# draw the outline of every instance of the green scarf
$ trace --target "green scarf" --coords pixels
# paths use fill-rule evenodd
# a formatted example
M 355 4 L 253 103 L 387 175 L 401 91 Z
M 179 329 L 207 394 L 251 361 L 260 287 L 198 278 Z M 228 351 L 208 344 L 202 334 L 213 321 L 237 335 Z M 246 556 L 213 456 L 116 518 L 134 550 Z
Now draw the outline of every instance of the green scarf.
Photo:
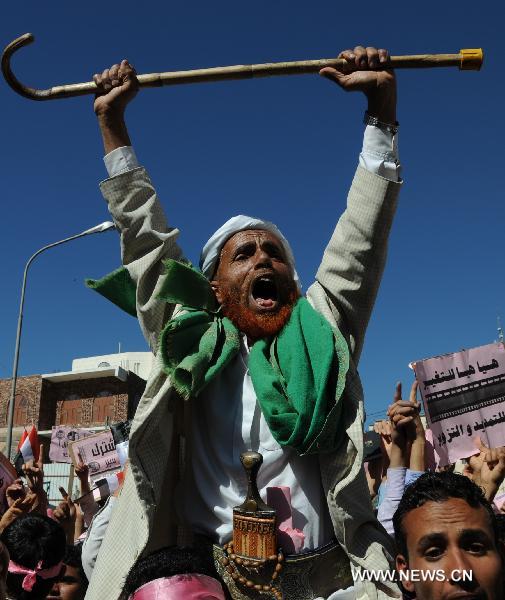
M 341 400 L 349 364 L 349 353 L 346 341 L 338 330 L 331 327 L 324 317 L 314 310 L 305 298 L 300 298 L 294 306 L 289 320 L 277 336 L 256 341 L 250 350 L 248 368 L 261 410 L 273 436 L 280 445 L 293 447 L 300 455 L 334 450 L 338 443 L 339 417 L 341 410 Z M 184 398 L 197 397 L 207 385 L 240 351 L 240 333 L 232 322 L 222 315 L 209 282 L 200 272 L 178 261 L 166 260 L 166 275 L 159 297 L 169 303 L 180 304 L 185 312 L 168 321 L 160 335 L 159 348 L 164 369 L 178 393 Z M 119 305 L 117 289 L 108 276 L 101 280 L 92 282 L 92 288 L 108 297 L 108 289 L 113 291 L 112 300 Z M 131 308 L 131 292 L 123 296 L 129 301 L 125 308 Z M 120 274 L 123 283 L 126 275 Z

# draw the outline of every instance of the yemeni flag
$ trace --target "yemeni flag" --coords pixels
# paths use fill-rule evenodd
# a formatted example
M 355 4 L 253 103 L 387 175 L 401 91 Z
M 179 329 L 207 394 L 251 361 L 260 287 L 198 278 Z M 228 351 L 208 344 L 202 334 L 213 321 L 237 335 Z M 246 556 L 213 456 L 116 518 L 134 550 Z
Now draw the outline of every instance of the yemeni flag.
M 39 458 L 40 448 L 36 427 L 33 425 L 29 433 L 24 429 L 18 446 L 17 453 L 14 460 L 14 464 L 17 472 L 20 476 L 24 474 L 22 468 L 24 464 L 30 461 L 36 462 Z

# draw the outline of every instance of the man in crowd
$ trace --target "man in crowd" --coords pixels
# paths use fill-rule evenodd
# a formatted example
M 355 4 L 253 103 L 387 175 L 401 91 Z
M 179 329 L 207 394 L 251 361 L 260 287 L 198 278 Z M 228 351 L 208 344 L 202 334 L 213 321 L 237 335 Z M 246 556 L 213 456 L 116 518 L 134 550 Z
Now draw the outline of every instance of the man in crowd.
M 351 582 L 348 562 L 358 569 L 387 569 L 391 543 L 372 513 L 363 468 L 363 398 L 357 364 L 385 263 L 388 238 L 400 186 L 396 138 L 396 86 L 393 72 L 372 70 L 389 57 L 385 50 L 359 47 L 340 54 L 352 68 L 346 74 L 327 68 L 320 73 L 347 91 L 363 91 L 368 101 L 364 144 L 345 210 L 327 247 L 314 283 L 302 298 L 291 247 L 274 224 L 242 215 L 229 220 L 205 243 L 200 264 L 203 276 L 187 266 L 176 240 L 179 231 L 168 225 L 147 172 L 137 164 L 124 119 L 125 108 L 138 91 L 138 80 L 127 60 L 94 77 L 99 91 L 94 106 L 104 143 L 109 179 L 100 185 L 120 233 L 124 269 L 116 273 L 125 287 L 134 286 L 127 309 L 136 315 L 157 359 L 135 416 L 130 436 L 130 471 L 112 514 L 86 596 L 92 600 L 118 598 L 125 576 L 137 559 L 169 545 L 188 545 L 197 535 L 221 545 L 232 537 L 232 508 L 244 500 L 247 486 L 239 455 L 250 448 L 264 454 L 257 484 L 264 499 L 270 487 L 290 488 L 294 530 L 303 551 L 295 573 L 287 559 L 281 574 L 283 596 L 292 600 L 327 597 Z M 356 596 L 371 598 L 396 596 L 396 585 L 364 582 Z M 248 589 L 220 571 L 234 598 L 248 598 Z M 120 302 L 114 277 L 95 284 Z M 215 545 L 215 557 L 223 556 Z
M 61 526 L 49 517 L 34 513 L 17 516 L 2 532 L 1 539 L 7 550 L 10 557 L 6 584 L 8 597 L 23 600 L 33 599 L 38 600 L 46 597 L 62 570 L 62 561 L 65 550 L 65 534 Z
M 486 499 L 481 489 L 465 476 L 447 472 L 441 473 L 427 472 L 406 488 L 393 519 L 397 547 L 396 568 L 407 576 L 402 585 L 409 592 L 415 592 L 416 600 L 436 600 L 465 599 L 500 600 L 505 597 L 504 562 L 503 546 L 499 541 L 496 517 L 491 505 Z M 433 576 L 426 576 L 429 571 Z
M 88 581 L 83 569 L 81 556 L 82 550 L 82 543 L 74 545 L 68 545 L 63 560 L 63 568 L 46 599 L 50 600 L 83 600 L 88 586 Z
M 143 598 L 161 598 L 201 600 L 225 600 L 224 592 L 213 563 L 212 556 L 202 548 L 192 548 L 170 547 L 158 551 L 137 561 L 128 574 L 120 600 L 135 600 Z

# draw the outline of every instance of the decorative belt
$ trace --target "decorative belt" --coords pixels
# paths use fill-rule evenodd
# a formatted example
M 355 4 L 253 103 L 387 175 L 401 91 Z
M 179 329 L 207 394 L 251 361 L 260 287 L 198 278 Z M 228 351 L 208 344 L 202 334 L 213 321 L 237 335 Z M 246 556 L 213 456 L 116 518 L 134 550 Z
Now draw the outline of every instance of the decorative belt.
M 282 568 L 274 580 L 275 592 L 263 588 L 271 585 L 272 576 L 275 572 L 276 562 L 272 561 L 255 571 L 249 566 L 235 563 L 233 573 L 238 573 L 240 577 L 254 582 L 253 586 L 244 585 L 238 578 L 233 578 L 224 563 L 229 556 L 224 548 L 218 545 L 213 545 L 213 552 L 216 569 L 226 585 L 232 600 L 265 600 L 269 598 L 281 598 L 285 600 L 312 600 L 319 597 L 326 598 L 336 591 L 353 585 L 353 581 L 348 558 L 341 546 L 335 541 L 314 550 L 293 555 L 286 555 L 282 563 Z

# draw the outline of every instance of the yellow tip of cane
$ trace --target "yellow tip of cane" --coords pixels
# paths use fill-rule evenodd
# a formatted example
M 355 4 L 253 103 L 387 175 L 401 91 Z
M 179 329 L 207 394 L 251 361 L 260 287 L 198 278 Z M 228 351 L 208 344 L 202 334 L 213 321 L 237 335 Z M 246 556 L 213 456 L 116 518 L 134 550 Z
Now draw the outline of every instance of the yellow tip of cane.
M 483 63 L 483 50 L 480 48 L 476 49 L 460 49 L 461 60 L 460 65 L 460 70 L 480 70 Z

